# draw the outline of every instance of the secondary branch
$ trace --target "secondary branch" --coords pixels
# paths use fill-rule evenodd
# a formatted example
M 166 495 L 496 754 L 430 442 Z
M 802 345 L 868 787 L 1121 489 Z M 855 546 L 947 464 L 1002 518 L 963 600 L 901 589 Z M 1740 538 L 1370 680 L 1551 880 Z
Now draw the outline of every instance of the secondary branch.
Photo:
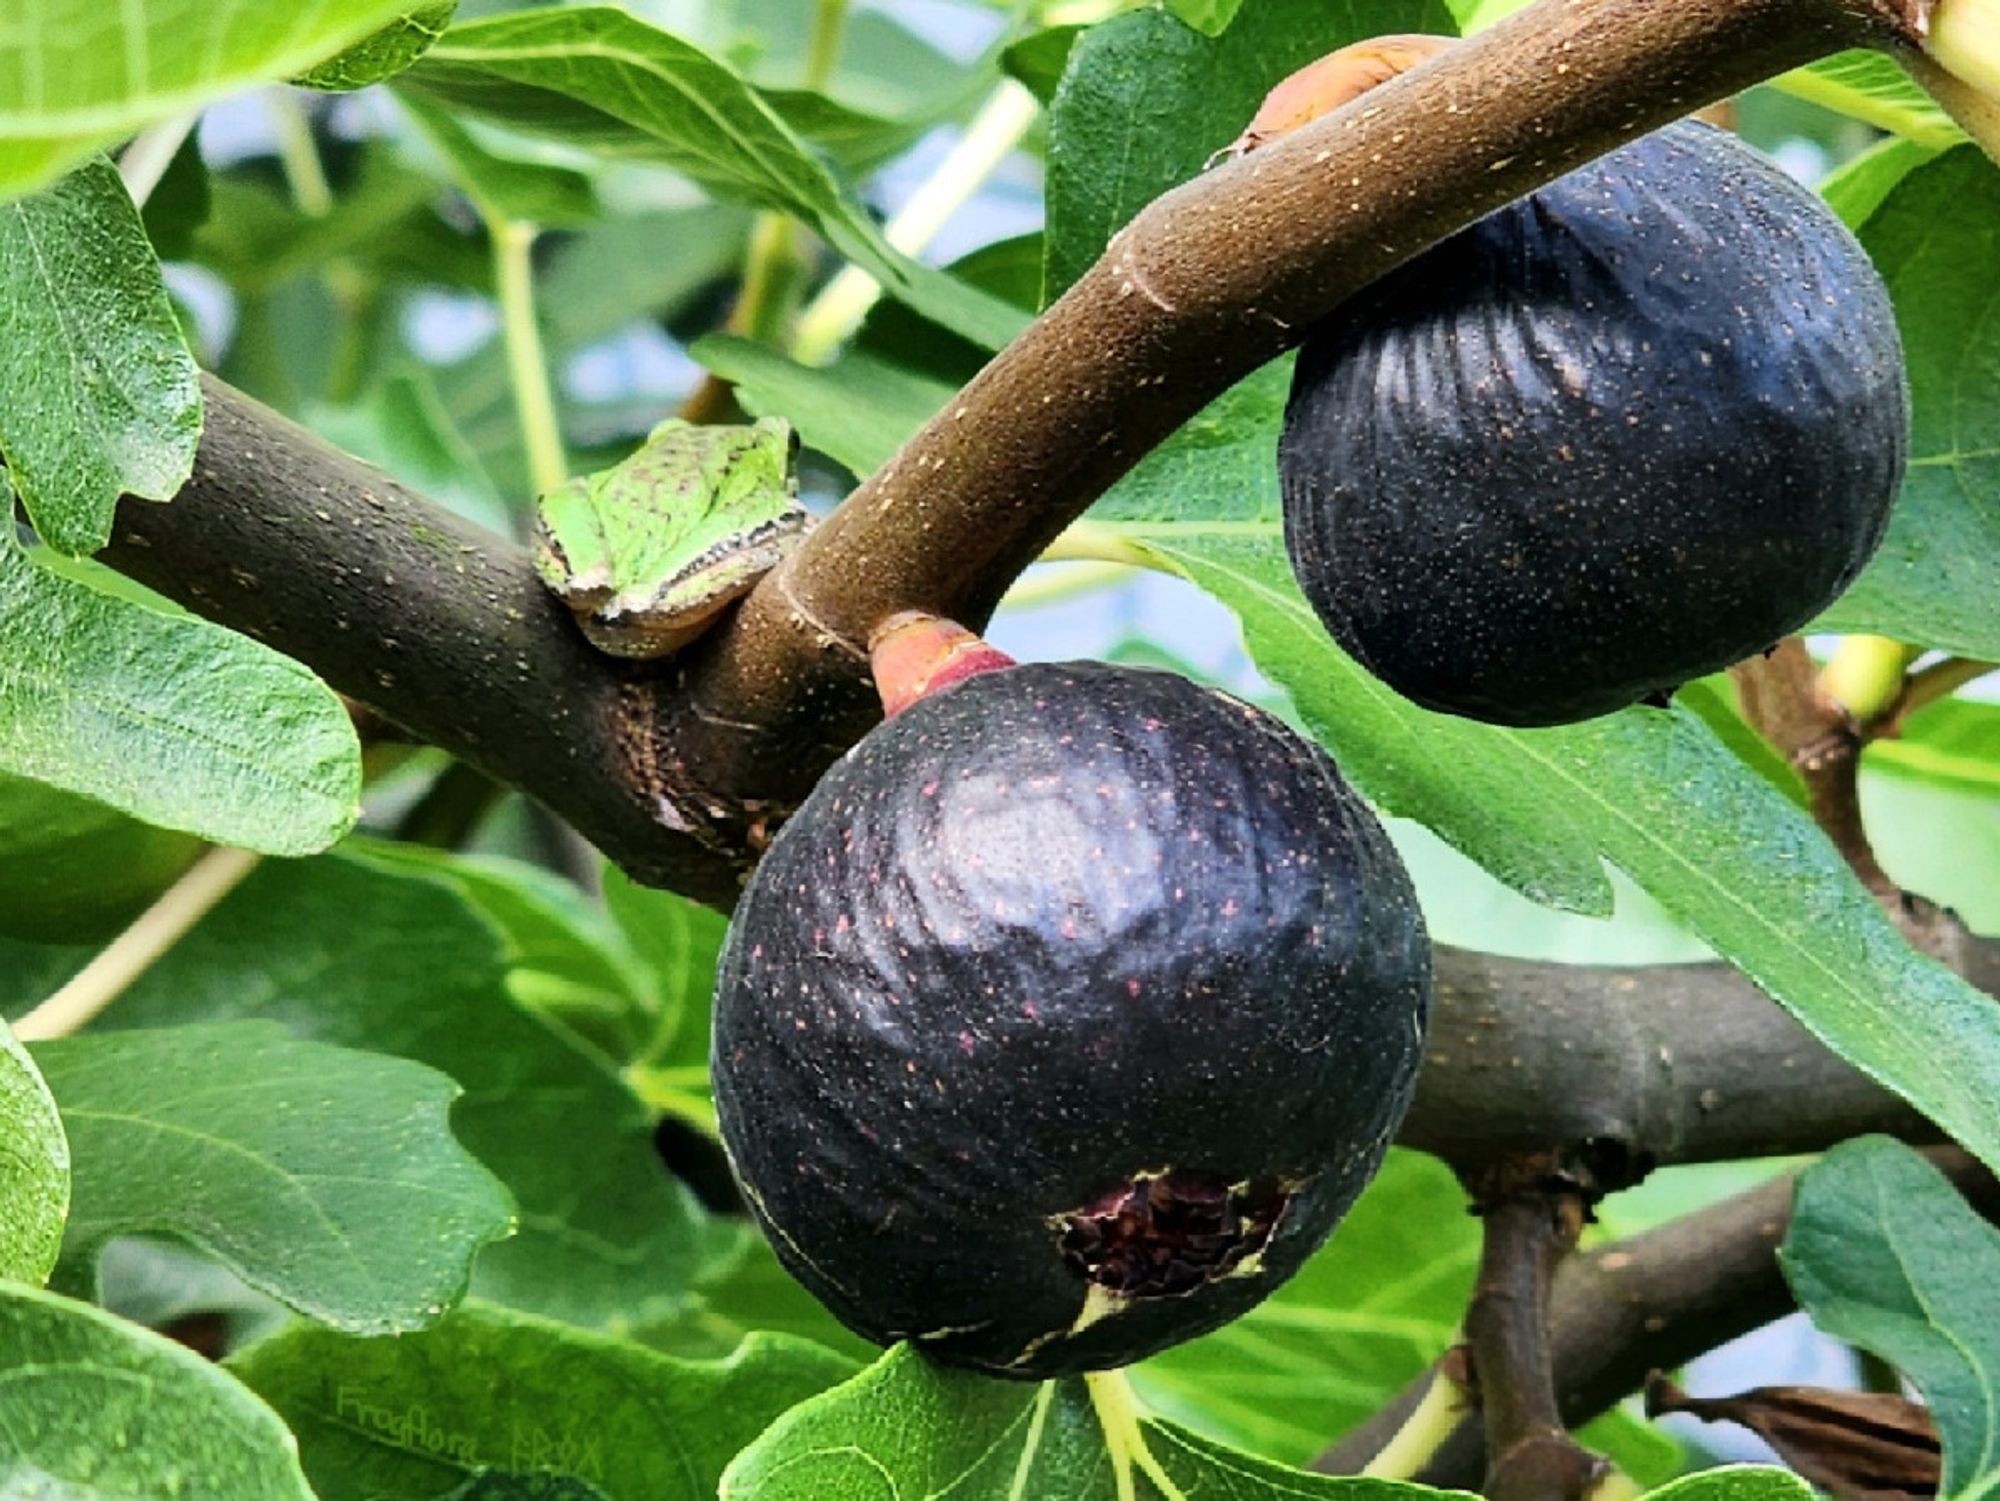
M 1465 1317 L 1465 1344 L 1486 1437 L 1486 1469 L 1481 1489 L 1490 1501 L 1580 1501 L 1604 1474 L 1605 1464 L 1573 1442 L 1563 1424 L 1556 1399 L 1550 1342 L 1549 1291 L 1558 1267 L 1575 1246 L 1596 1195 L 1586 1175 L 1572 1171 L 1559 1154 L 1541 1152 L 1500 1163 L 1472 1185 L 1477 1212 L 1482 1216 L 1482 1253 L 1476 1286 Z
M 1556 1274 L 1550 1305 L 1551 1349 L 1562 1421 L 1573 1428 L 1599 1415 L 1640 1385 L 1652 1369 L 1670 1369 L 1788 1312 L 1794 1306 L 1774 1254 L 1788 1227 L 1796 1176 L 1789 1174 L 1645 1234 L 1569 1259 Z M 1430 1385 L 1427 1371 L 1394 1400 L 1320 1456 L 1313 1467 L 1325 1473 L 1356 1474 L 1387 1441 Z M 1477 1413 L 1468 1416 L 1416 1478 L 1434 1486 L 1469 1488 L 1479 1485 L 1484 1467 L 1483 1421 Z M 1932 1150 L 1931 1159 L 1989 1218 L 2000 1213 L 2000 1184 L 1970 1156 L 1954 1147 Z
M 1853 1134 L 1876 1130 L 1914 1140 L 1936 1139 L 1936 1131 L 1914 1109 L 1834 1056 L 1731 967 L 1717 963 L 1622 968 L 1541 963 L 1442 947 L 1436 953 L 1434 1012 L 1423 1072 L 1399 1141 L 1440 1157 L 1465 1176 L 1515 1155 L 1588 1144 L 1594 1171 L 1608 1190 L 1636 1181 L 1655 1165 L 1817 1151 Z M 1957 965 L 1974 985 L 2000 996 L 2000 943 L 1968 939 Z

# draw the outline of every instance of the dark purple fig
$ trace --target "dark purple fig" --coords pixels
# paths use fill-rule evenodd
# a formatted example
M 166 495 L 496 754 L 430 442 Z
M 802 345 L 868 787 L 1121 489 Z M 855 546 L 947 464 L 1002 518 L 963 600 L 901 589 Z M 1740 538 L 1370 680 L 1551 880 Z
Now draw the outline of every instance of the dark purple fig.
M 1905 465 L 1909 415 L 1901 348 L 1888 294 L 1864 252 L 1823 202 L 1731 135 L 1682 122 L 1611 153 L 1458 233 L 1348 301 L 1312 331 L 1301 350 L 1279 450 L 1288 543 L 1300 585 L 1334 638 L 1376 677 L 1425 707 L 1515 726 L 1571 722 L 1669 693 L 1682 682 L 1751 656 L 1812 619 L 1847 588 L 1880 543 Z
M 1413 1090 L 1427 1014 L 1429 947 L 1405 871 L 1379 826 L 1322 752 L 1258 709 L 1159 671 L 1072 662 L 990 670 L 923 699 L 872 732 L 826 776 L 770 847 L 738 909 L 720 967 L 712 1060 L 721 1130 L 747 1198 L 783 1263 L 852 1329 L 880 1343 L 909 1338 L 937 1358 L 1003 1375 L 1040 1378 L 1126 1364 L 1241 1315 L 1284 1281 L 1327 1236 L 1379 1164 Z

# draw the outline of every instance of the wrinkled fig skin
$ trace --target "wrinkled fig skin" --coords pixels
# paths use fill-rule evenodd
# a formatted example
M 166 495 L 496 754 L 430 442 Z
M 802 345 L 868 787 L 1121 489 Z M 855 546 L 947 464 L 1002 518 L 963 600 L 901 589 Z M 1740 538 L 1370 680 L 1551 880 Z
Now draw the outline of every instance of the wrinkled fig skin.
M 1413 1091 L 1428 1003 L 1429 946 L 1405 872 L 1379 826 L 1322 753 L 1262 712 L 1163 672 L 1074 663 L 1020 666 L 973 677 L 916 704 L 866 737 L 820 784 L 772 845 L 736 913 L 719 978 L 713 1060 L 721 1130 L 749 1199 L 783 1262 L 852 1329 L 881 1343 L 910 1336 L 938 1358 L 1004 1375 L 1039 1378 L 1122 1365 L 1227 1321 L 1266 1297 L 1323 1241 L 1377 1167 Z M 1161 1283 L 1185 1288 L 1117 1299 L 1118 1310 L 1072 1335 L 1092 1284 L 1079 1258 L 1169 1169 L 1191 1196 L 1167 1208 L 1174 1244 L 1122 1243 L 1106 1281 L 1162 1250 Z M 1189 1249 L 1187 1225 L 1211 1228 L 1218 1190 L 1249 1184 L 1241 1235 Z M 1204 1257 L 1221 1276 L 1187 1276 Z
M 1514 726 L 1564 723 L 1608 712 L 1753 655 L 1811 619 L 1845 590 L 1879 543 L 1904 469 L 1909 417 L 1900 343 L 1885 287 L 1858 244 L 1821 201 L 1731 135 L 1685 122 L 1624 147 L 1455 235 L 1342 306 L 1311 334 L 1300 353 L 1279 453 L 1288 545 L 1302 587 L 1336 641 L 1402 695 L 1430 708 Z

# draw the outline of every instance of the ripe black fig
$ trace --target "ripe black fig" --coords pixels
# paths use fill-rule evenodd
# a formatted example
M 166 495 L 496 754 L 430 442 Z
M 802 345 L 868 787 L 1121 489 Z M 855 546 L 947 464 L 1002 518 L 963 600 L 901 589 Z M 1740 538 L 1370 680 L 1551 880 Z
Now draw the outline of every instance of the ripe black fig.
M 1074 662 L 987 670 L 923 698 L 870 734 L 826 776 L 771 846 L 738 908 L 720 967 L 712 1060 L 721 1130 L 747 1197 L 782 1261 L 852 1329 L 881 1343 L 907 1338 L 941 1359 L 1008 1376 L 1040 1378 L 1122 1365 L 1225 1322 L 1262 1300 L 1323 1241 L 1377 1167 L 1411 1097 L 1427 1012 L 1429 947 L 1406 874 L 1379 826 L 1320 751 L 1263 712 L 1164 672 Z
M 1300 585 L 1333 636 L 1365 667 L 1407 697 L 1434 709 L 1515 726 L 1563 723 L 1607 713 L 1748 657 L 1811 619 L 1846 589 L 1880 542 L 1905 464 L 1909 415 L 1901 348 L 1887 291 L 1859 245 L 1819 199 L 1730 135 L 1693 122 L 1671 126 L 1575 171 L 1441 243 L 1336 309 L 1303 344 L 1279 450 L 1288 546 Z

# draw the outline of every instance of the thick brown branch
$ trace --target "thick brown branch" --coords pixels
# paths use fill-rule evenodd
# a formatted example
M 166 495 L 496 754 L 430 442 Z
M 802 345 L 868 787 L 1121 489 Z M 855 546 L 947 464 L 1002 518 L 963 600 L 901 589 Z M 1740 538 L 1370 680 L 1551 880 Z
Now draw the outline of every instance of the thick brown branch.
M 732 867 L 658 823 L 641 767 L 625 760 L 627 681 L 548 600 L 521 549 L 431 505 L 213 380 L 209 384 L 209 423 L 194 478 L 169 507 L 126 501 L 109 561 L 200 610 L 312 663 L 344 692 L 379 705 L 411 731 L 543 800 L 625 866 L 725 906 L 735 895 Z M 1470 1172 L 1509 1154 L 1585 1142 L 1602 1144 L 1601 1172 L 1619 1182 L 1618 1153 L 1633 1177 L 1657 1163 L 1810 1151 L 1868 1129 L 1922 1139 L 1931 1130 L 1912 1109 L 1836 1059 L 1729 967 L 1711 964 L 1623 970 L 1540 964 L 1440 949 L 1430 1049 L 1402 1140 Z M 2000 993 L 2000 945 L 1971 943 L 1957 961 L 1975 983 Z
M 1116 238 L 1104 258 L 825 524 L 679 672 L 622 679 L 561 632 L 524 567 L 459 522 L 431 523 L 399 488 L 314 452 L 297 434 L 210 382 L 214 423 L 197 476 L 177 503 L 158 512 L 131 508 L 113 561 L 209 614 L 282 644 L 383 713 L 552 803 L 635 876 L 725 905 L 769 826 L 874 719 L 863 648 L 874 625 L 905 608 L 981 623 L 1010 581 L 1055 534 L 1189 415 L 1292 342 L 1334 304 L 1408 255 L 1556 174 L 1697 106 L 1838 47 L 1896 38 L 1891 13 L 1866 0 L 1545 0 L 1333 114 L 1157 200 Z M 416 628 L 447 632 L 443 644 L 425 644 Z
M 828 522 L 689 668 L 645 676 L 593 652 L 546 597 L 520 549 L 438 509 L 213 380 L 208 382 L 209 422 L 194 477 L 170 506 L 126 502 L 108 560 L 203 613 L 298 655 L 352 697 L 552 807 L 635 876 L 727 907 L 766 818 L 798 795 L 875 714 L 861 646 L 872 624 L 910 604 L 979 618 L 1036 548 L 1186 415 L 1296 336 L 1300 325 L 1401 256 L 1566 166 L 1736 85 L 1868 34 L 1870 7 L 1823 0 L 1544 0 L 1510 22 L 1153 205 L 1119 238 L 1104 261 Z M 1450 955 L 1442 962 L 1435 1046 L 1406 1138 L 1468 1168 L 1506 1152 L 1602 1138 L 1638 1164 L 1814 1148 L 1858 1129 L 1919 1130 L 1911 1113 L 1828 1058 L 1744 982 L 1720 968 L 1606 974 Z
M 313 666 L 335 687 L 425 740 L 545 802 L 639 879 L 673 883 L 695 896 L 727 906 L 736 891 L 728 872 L 660 822 L 628 749 L 638 743 L 626 715 L 631 675 L 589 646 L 535 575 L 524 550 L 424 499 L 217 380 L 205 379 L 206 422 L 193 476 L 169 505 L 125 500 L 103 560 L 202 614 L 245 632 Z
M 1437 1155 L 1465 1175 L 1517 1154 L 1592 1143 L 1592 1165 L 1607 1189 L 1635 1181 L 1653 1165 L 1815 1151 L 1860 1131 L 1880 1131 L 1916 1140 L 1935 1139 L 1935 1129 L 1907 1104 L 1838 1060 L 1738 973 L 1721 963 L 1624 968 L 1538 963 L 1440 947 L 1435 958 L 1435 1005 L 1424 1069 L 1399 1141 Z M 1960 956 L 1962 970 L 1976 986 L 2000 994 L 2000 945 L 1972 940 Z
M 1669 1369 L 1788 1312 L 1793 1303 L 1773 1255 L 1788 1226 L 1795 1176 L 1787 1175 L 1634 1239 L 1569 1259 L 1557 1274 L 1549 1310 L 1553 1359 L 1562 1420 L 1573 1428 L 1600 1414 L 1640 1385 L 1652 1369 Z M 1431 1379 L 1427 1371 L 1386 1407 L 1319 1457 L 1313 1468 L 1326 1473 L 1355 1473 L 1388 1440 Z M 1441 1446 L 1418 1479 L 1440 1487 L 1477 1485 L 1483 1469 L 1483 1424 L 1475 1413 Z M 1989 1218 L 2000 1213 L 2000 1185 L 1967 1154 L 1956 1148 L 1939 1148 L 1928 1155 Z

